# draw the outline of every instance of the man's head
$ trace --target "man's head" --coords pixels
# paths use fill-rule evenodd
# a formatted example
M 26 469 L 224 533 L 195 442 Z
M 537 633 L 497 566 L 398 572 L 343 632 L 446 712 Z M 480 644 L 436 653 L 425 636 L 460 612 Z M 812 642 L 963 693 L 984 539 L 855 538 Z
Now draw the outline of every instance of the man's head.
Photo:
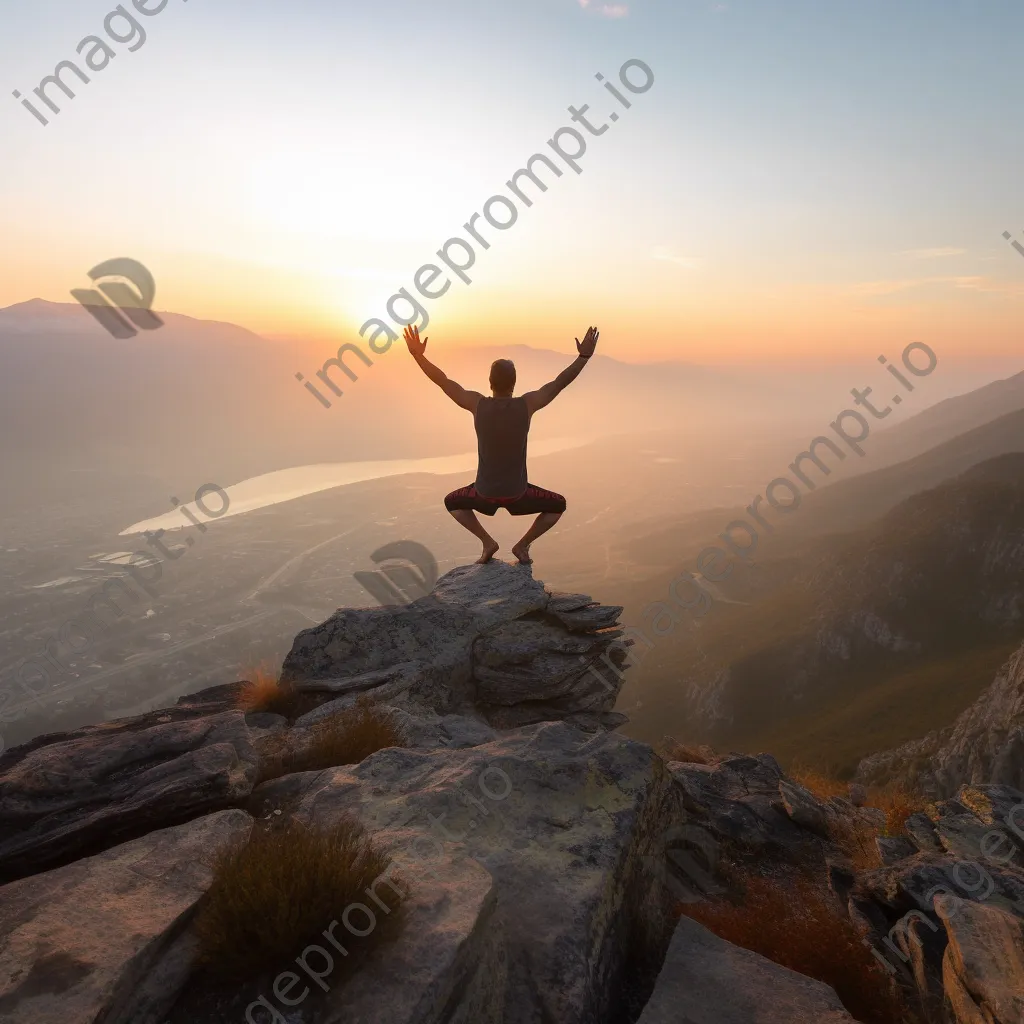
M 511 397 L 516 381 L 516 371 L 514 363 L 508 359 L 498 359 L 493 362 L 490 370 L 489 381 L 494 397 Z

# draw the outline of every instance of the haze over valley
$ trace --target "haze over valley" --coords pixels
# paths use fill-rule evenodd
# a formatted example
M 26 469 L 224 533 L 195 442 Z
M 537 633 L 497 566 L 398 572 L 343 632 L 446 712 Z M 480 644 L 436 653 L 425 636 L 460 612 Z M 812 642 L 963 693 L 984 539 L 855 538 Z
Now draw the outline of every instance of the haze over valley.
M 6 744 L 160 705 L 197 686 L 279 663 L 296 632 L 344 605 L 375 602 L 352 574 L 377 569 L 371 555 L 390 541 L 412 539 L 432 551 L 440 572 L 475 558 L 474 548 L 452 526 L 439 498 L 472 478 L 475 462 L 469 419 L 419 378 L 402 348 L 385 354 L 327 411 L 290 383 L 295 353 L 231 325 L 202 323 L 166 313 L 159 344 L 127 348 L 107 336 L 79 306 L 31 302 L 0 312 L 0 350 L 6 369 L 5 430 L 25 443 L 5 449 L 8 478 L 19 481 L 3 511 L 3 595 Z M 973 379 L 958 366 L 940 367 L 864 441 L 860 457 L 828 426 L 843 408 L 856 408 L 848 387 L 886 387 L 876 368 L 840 365 L 809 370 L 626 363 L 599 355 L 585 383 L 537 417 L 531 435 L 531 480 L 558 483 L 572 505 L 539 568 L 549 585 L 624 601 L 626 622 L 645 631 L 672 578 L 695 558 L 813 439 L 827 433 L 848 457 L 825 452 L 827 476 L 811 467 L 818 484 L 792 518 L 773 512 L 775 531 L 727 583 L 701 583 L 715 598 L 706 621 L 684 610 L 680 629 L 644 650 L 624 693 L 636 735 L 656 741 L 665 731 L 736 744 L 777 741 L 751 694 L 775 692 L 765 653 L 736 644 L 736 630 L 779 639 L 773 617 L 790 615 L 795 628 L 819 602 L 797 579 L 821 558 L 851 560 L 849 532 L 868 528 L 905 500 L 998 455 L 1024 450 L 1024 374 L 1011 375 L 959 393 Z M 936 721 L 969 704 L 1009 642 L 998 635 L 984 651 L 963 650 L 970 676 L 934 707 Z M 558 374 L 568 356 L 522 346 L 513 351 L 525 388 Z M 495 349 L 444 352 L 448 374 L 467 383 L 483 380 Z M 111 592 L 117 599 L 100 636 L 68 626 Z M 203 515 L 193 496 L 206 483 L 225 490 L 227 515 Z M 871 753 L 870 707 L 855 727 L 851 752 Z M 499 515 L 493 527 L 507 554 L 520 524 Z M 46 422 L 25 396 L 54 382 Z M 719 678 L 731 665 L 738 696 L 723 696 Z M 883 737 L 904 739 L 920 727 L 908 721 Z M 224 500 L 211 490 L 204 506 L 219 514 Z M 165 555 L 143 534 L 162 529 Z M 734 660 L 753 659 L 749 681 Z M 792 591 L 805 597 L 781 613 Z M 125 572 L 132 551 L 139 567 Z

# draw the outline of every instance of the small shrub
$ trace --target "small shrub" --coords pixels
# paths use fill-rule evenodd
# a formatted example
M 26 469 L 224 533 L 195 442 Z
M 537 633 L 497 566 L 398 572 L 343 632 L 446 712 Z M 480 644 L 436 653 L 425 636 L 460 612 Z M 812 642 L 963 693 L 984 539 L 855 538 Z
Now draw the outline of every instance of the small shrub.
M 295 698 L 294 691 L 280 683 L 276 677 L 264 666 L 249 673 L 252 677 L 244 682 L 238 699 L 240 709 L 247 712 L 269 712 L 288 716 Z
M 374 931 L 364 937 L 353 936 L 340 927 L 334 933 L 350 953 L 362 953 L 390 934 L 394 926 L 384 928 L 384 920 L 398 920 L 401 901 L 409 893 L 396 875 L 380 882 L 373 891 L 388 909 L 384 910 L 365 893 L 390 865 L 388 852 L 371 841 L 357 822 L 345 820 L 329 830 L 311 831 L 294 821 L 277 830 L 255 834 L 249 843 L 225 850 L 215 859 L 213 883 L 194 923 L 200 944 L 200 961 L 210 974 L 226 979 L 251 979 L 266 971 L 280 972 L 311 943 L 325 944 L 321 934 L 355 902 L 375 909 Z M 360 909 L 357 928 L 366 929 L 368 920 Z M 335 960 L 348 960 L 339 953 Z
M 900 1024 L 910 1018 L 908 1010 L 891 983 L 888 973 L 871 955 L 834 896 L 825 887 L 806 879 L 795 879 L 786 884 L 759 876 L 746 876 L 743 903 L 738 906 L 727 902 L 684 904 L 679 910 L 729 942 L 753 951 L 785 967 L 830 985 L 851 1014 L 865 1024 Z

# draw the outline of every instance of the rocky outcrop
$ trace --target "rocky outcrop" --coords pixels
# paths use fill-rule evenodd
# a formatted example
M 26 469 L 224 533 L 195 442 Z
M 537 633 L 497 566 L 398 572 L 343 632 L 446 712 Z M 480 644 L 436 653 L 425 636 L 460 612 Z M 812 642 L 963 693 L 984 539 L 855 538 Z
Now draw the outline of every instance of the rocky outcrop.
M 597 604 L 588 595 L 549 593 L 525 566 L 496 562 L 458 567 L 441 577 L 430 594 L 405 606 L 340 610 L 327 621 L 299 634 L 283 665 L 282 680 L 300 691 L 352 695 L 358 692 L 442 714 L 469 711 L 503 728 L 555 719 L 572 719 L 591 729 L 621 721 L 601 719 L 611 711 L 622 683 L 622 669 L 632 642 L 615 627 L 622 607 Z
M 849 890 L 850 916 L 892 974 L 917 993 L 919 1004 L 930 1020 L 964 1024 L 1022 1024 L 1024 959 L 1024 793 L 1005 786 L 963 786 L 954 800 L 941 801 L 928 812 L 910 816 L 902 838 L 894 839 L 882 868 L 860 874 Z
M 552 1020 L 574 1024 L 607 1019 L 627 982 L 626 959 L 630 942 L 639 943 L 639 921 L 648 934 L 650 958 L 661 956 L 668 935 L 667 908 L 657 880 L 644 869 L 665 821 L 673 819 L 674 785 L 652 749 L 613 733 L 588 734 L 566 723 L 548 723 L 515 730 L 481 744 L 459 749 L 394 749 L 378 752 L 359 765 L 280 779 L 257 788 L 250 806 L 259 816 L 283 806 L 309 827 L 328 826 L 345 816 L 356 816 L 393 850 L 398 875 L 415 893 L 404 932 L 380 960 L 362 969 L 323 1018 L 359 1024 L 433 1024 L 448 1020 L 443 1008 L 456 996 L 478 1008 L 471 1020 L 489 1024 Z M 423 1006 L 425 990 L 432 993 L 430 1011 Z M 449 924 L 437 927 L 442 907 Z
M 886 823 L 882 811 L 835 797 L 823 802 L 787 777 L 771 756 L 718 755 L 705 764 L 671 762 L 667 765 L 679 789 L 686 825 L 673 827 L 667 875 L 677 899 L 684 903 L 722 894 L 714 863 L 724 849 L 743 850 L 757 862 L 772 861 L 808 872 L 828 860 L 831 889 L 846 903 L 851 921 L 928 1024 L 1024 1024 L 1021 1008 L 1024 949 L 1024 793 L 1004 785 L 962 786 L 955 796 L 910 816 L 901 835 L 877 834 L 879 868 L 857 871 L 830 840 L 847 835 L 881 831 Z M 728 969 L 720 980 L 714 970 L 697 972 L 687 960 L 703 956 L 689 948 L 694 934 L 700 936 L 699 948 L 708 940 L 688 925 L 686 938 L 675 940 L 643 1022 L 680 1019 L 721 1024 L 730 1020 L 799 1021 L 802 1010 L 788 1008 L 777 1018 L 769 1006 L 756 1010 L 758 970 L 782 969 L 763 965 L 738 978 Z M 830 1020 L 813 999 L 806 1003 L 807 1020 Z M 726 948 L 717 954 L 726 960 L 754 955 Z
M 866 825 L 877 823 L 877 811 L 870 808 L 856 808 L 849 801 L 837 798 L 824 802 L 817 799 L 806 789 L 785 775 L 775 758 L 769 754 L 745 755 L 733 754 L 716 757 L 711 765 L 670 762 L 668 767 L 679 787 L 684 808 L 695 816 L 721 842 L 737 842 L 748 848 L 798 857 L 807 852 L 808 845 L 828 837 L 838 822 L 851 820 Z
M 8 751 L 0 762 L 0 879 L 12 880 L 110 847 L 119 842 L 238 803 L 250 793 L 257 778 L 258 760 L 244 715 L 236 709 L 200 714 L 221 703 L 219 694 L 212 703 L 186 704 L 176 714 L 175 709 L 38 739 L 31 744 Z
M 991 905 L 976 903 L 957 903 L 947 897 L 938 897 L 935 905 L 949 940 L 943 959 L 943 982 L 946 996 L 957 1022 L 987 1021 L 1016 1024 L 1024 1021 L 1024 921 Z
M 962 784 L 1003 784 L 1024 790 L 1024 648 L 1023 644 L 1001 669 L 993 682 L 975 702 L 957 718 L 953 726 L 897 748 L 867 757 L 858 765 L 857 778 L 866 782 L 896 781 L 936 799 L 952 796 Z
M 655 989 L 637 1024 L 825 1024 L 857 1024 L 830 987 L 787 969 L 757 954 L 724 941 L 693 920 L 684 917 L 679 920 Z
M 211 858 L 228 843 L 245 840 L 253 821 L 243 810 L 225 810 L 173 828 L 157 831 L 93 857 L 0 887 L 0 1019 L 9 1024 L 83 1024 L 102 1021 L 106 1024 L 161 1024 L 194 966 L 195 944 L 184 929 L 194 907 L 212 882 Z
M 237 686 L 218 687 L 141 717 L 35 740 L 0 759 L 0 862 L 11 880 L 0 886 L 0 1019 L 60 1024 L 482 1024 L 658 1024 L 666 1020 L 706 1024 L 839 1024 L 853 1020 L 829 988 L 720 940 L 687 918 L 675 924 L 680 904 L 737 896 L 730 880 L 738 865 L 776 877 L 824 870 L 848 828 L 879 829 L 885 815 L 845 799 L 821 800 L 787 776 L 772 756 L 697 752 L 702 763 L 663 760 L 649 747 L 613 731 L 625 718 L 613 712 L 629 643 L 615 623 L 621 610 L 581 595 L 550 593 L 523 567 L 495 564 L 454 569 L 427 596 L 405 607 L 341 611 L 298 637 L 282 671 L 296 702 L 289 716 L 240 712 Z M 906 984 L 955 1008 L 942 1024 L 1010 1024 L 1017 1010 L 1019 912 L 1024 876 L 1010 861 L 1024 850 L 1023 796 L 1006 786 L 974 786 L 909 821 L 905 835 L 879 837 L 882 868 L 864 873 L 837 859 L 830 877 L 865 939 L 879 944 L 911 909 L 919 914 L 904 928 L 923 941 L 904 943 Z M 218 851 L 280 821 L 317 830 L 355 818 L 393 858 L 390 869 L 367 890 L 352 937 L 392 912 L 375 891 L 382 885 L 401 896 L 401 925 L 346 973 L 322 941 L 282 954 L 281 973 L 220 989 L 198 965 L 194 921 Z M 307 750 L 318 725 L 367 698 L 383 709 L 402 733 L 403 745 L 379 750 L 358 763 L 296 773 L 288 755 Z M 960 916 L 933 904 L 942 882 L 973 908 Z M 967 870 L 982 857 L 1012 850 L 980 883 Z M 307 978 L 318 989 L 307 1002 L 284 997 Z

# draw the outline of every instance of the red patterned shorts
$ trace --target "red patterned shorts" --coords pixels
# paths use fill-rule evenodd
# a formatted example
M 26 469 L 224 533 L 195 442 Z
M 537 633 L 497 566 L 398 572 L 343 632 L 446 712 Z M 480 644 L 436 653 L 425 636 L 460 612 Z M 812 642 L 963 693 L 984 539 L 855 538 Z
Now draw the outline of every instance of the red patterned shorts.
M 480 495 L 473 484 L 458 489 L 445 496 L 445 506 L 448 511 L 465 510 L 472 510 L 485 515 L 493 516 L 499 508 L 504 508 L 512 515 L 529 515 L 547 512 L 560 513 L 566 511 L 566 500 L 561 494 L 529 484 L 523 494 L 516 497 L 488 497 Z

